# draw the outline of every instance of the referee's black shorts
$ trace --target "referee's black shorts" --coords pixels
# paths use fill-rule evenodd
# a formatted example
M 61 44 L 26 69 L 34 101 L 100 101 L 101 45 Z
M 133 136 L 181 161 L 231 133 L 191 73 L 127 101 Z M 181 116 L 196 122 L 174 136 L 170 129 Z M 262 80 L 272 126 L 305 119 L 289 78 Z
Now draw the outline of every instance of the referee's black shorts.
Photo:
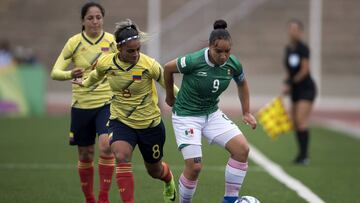
M 292 102 L 296 102 L 300 100 L 305 100 L 313 102 L 315 100 L 317 93 L 317 91 L 315 83 L 311 80 L 301 84 L 292 86 L 291 97 Z

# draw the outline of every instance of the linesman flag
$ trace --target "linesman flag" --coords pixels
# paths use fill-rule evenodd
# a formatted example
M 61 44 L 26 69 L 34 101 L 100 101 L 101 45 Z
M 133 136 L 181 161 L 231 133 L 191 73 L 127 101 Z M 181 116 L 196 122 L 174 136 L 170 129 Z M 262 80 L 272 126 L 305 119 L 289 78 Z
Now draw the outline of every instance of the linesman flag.
M 271 138 L 275 139 L 280 135 L 288 132 L 292 130 L 293 130 L 293 125 L 285 109 L 282 99 L 282 97 L 276 97 L 263 107 L 257 112 L 257 117 L 259 122 L 262 126 L 264 130 Z

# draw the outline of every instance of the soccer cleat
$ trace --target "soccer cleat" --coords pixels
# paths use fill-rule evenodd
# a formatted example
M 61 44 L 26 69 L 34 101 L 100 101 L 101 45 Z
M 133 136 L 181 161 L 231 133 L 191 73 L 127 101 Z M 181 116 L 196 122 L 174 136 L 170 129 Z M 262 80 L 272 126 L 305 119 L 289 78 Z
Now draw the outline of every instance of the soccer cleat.
M 108 193 L 100 192 L 97 203 L 109 203 L 110 202 L 108 198 Z
M 239 198 L 238 200 L 238 197 L 224 197 L 224 198 L 221 203 L 233 203 L 238 202 Z
M 301 165 L 305 165 L 303 166 L 309 165 L 310 161 L 310 159 L 306 157 L 303 157 L 299 156 L 293 161 L 295 163 L 293 164 Z
M 97 203 L 111 203 L 107 200 L 98 200 Z
M 171 203 L 175 201 L 176 197 L 176 193 L 177 193 L 175 184 L 173 176 L 172 175 L 171 181 L 168 183 L 164 183 L 164 192 L 163 190 L 164 202 L 167 203 Z

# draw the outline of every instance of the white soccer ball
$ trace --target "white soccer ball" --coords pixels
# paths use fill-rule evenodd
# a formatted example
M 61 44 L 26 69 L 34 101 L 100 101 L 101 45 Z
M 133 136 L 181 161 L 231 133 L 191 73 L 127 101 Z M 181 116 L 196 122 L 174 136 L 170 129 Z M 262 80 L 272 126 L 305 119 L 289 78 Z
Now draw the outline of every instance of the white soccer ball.
M 260 203 L 260 201 L 256 198 L 252 196 L 243 196 L 241 197 L 237 200 L 233 203 Z

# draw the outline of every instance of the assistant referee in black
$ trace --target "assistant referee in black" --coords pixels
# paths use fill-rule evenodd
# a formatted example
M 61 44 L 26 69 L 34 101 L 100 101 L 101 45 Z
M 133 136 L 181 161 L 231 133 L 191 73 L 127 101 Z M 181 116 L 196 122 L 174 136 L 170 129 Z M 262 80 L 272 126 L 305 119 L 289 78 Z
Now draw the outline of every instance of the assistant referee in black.
M 310 56 L 310 52 L 308 46 L 304 43 L 302 39 L 304 28 L 303 24 L 300 20 L 295 19 L 288 21 L 288 26 L 289 42 L 285 50 L 285 56 L 284 61 L 287 72 L 287 76 L 285 80 L 283 93 L 291 96 L 292 105 L 291 110 L 291 116 L 295 127 L 297 140 L 299 148 L 299 152 L 294 161 L 297 164 L 307 165 L 309 162 L 308 150 L 310 133 L 308 124 L 310 115 L 312 111 L 313 105 L 317 92 L 315 83 L 311 76 L 309 64 Z

